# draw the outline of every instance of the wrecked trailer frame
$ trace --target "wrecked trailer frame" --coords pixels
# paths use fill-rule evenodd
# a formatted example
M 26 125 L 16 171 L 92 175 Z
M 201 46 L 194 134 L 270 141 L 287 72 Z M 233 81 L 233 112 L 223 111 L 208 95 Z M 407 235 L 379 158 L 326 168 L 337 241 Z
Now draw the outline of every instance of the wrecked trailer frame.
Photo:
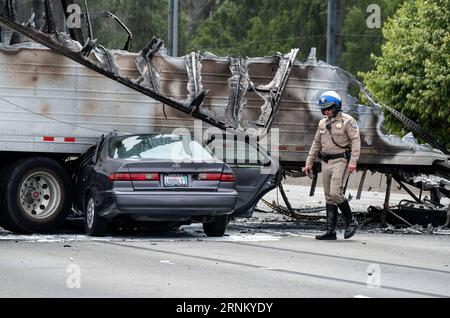
M 41 47 L 26 48 L 15 45 L 17 51 L 27 61 L 26 53 L 43 55 L 48 59 L 54 59 L 76 71 L 76 75 L 64 76 L 61 86 L 80 85 L 80 78 L 86 81 L 85 86 L 103 87 L 104 91 L 91 98 L 92 90 L 78 87 L 75 96 L 86 101 L 85 105 L 75 104 L 75 108 L 81 108 L 81 114 L 74 112 L 77 117 L 64 118 L 54 125 L 59 128 L 61 123 L 75 128 L 76 142 L 71 145 L 57 144 L 52 147 L 38 136 L 33 136 L 34 149 L 25 151 L 42 151 L 43 144 L 48 153 L 81 154 L 103 133 L 116 129 L 129 132 L 158 131 L 168 132 L 175 128 L 185 127 L 192 131 L 195 127 L 192 118 L 196 118 L 215 127 L 245 137 L 263 138 L 275 128 L 279 131 L 280 144 L 270 150 L 279 153 L 279 159 L 285 171 L 293 175 L 302 176 L 301 169 L 312 141 L 317 123 L 323 117 L 316 106 L 317 99 L 324 90 L 337 90 L 344 98 L 344 109 L 358 120 L 362 137 L 362 157 L 358 169 L 391 174 L 409 183 L 411 177 L 421 173 L 439 175 L 448 179 L 450 174 L 446 150 L 415 127 L 413 122 L 398 113 L 396 117 L 435 148 L 418 144 L 412 136 L 402 139 L 384 134 L 382 127 L 383 118 L 381 109 L 396 112 L 385 105 L 379 105 L 361 83 L 350 74 L 338 68 L 316 60 L 314 49 L 305 64 L 295 60 L 299 49 L 292 50 L 290 54 L 259 58 L 218 57 L 209 53 L 202 55 L 195 52 L 180 58 L 169 57 L 164 52 L 161 40 L 155 38 L 138 54 L 106 49 L 92 40 L 78 41 L 54 30 L 48 34 L 26 27 L 0 16 L 0 22 L 52 50 L 48 52 Z M 35 115 L 48 118 L 47 125 L 58 116 L 55 103 L 51 103 L 50 107 L 41 106 L 34 109 Z M 351 84 L 356 84 L 368 98 L 371 106 L 360 105 L 348 92 Z M 120 84 L 150 98 L 146 104 L 145 99 L 124 89 L 128 97 L 127 104 L 134 106 L 125 111 L 125 100 L 119 95 L 109 94 L 109 90 L 120 91 Z M 39 69 L 38 79 L 25 81 L 39 84 L 47 72 L 43 64 Z M 8 145 L 8 151 L 24 151 L 22 146 Z M 102 76 L 95 76 L 77 65 L 81 65 Z M 127 111 L 134 116 L 135 124 L 128 120 Z M 108 122 L 99 121 L 112 111 Z M 134 101 L 144 105 L 136 111 Z M 118 97 L 118 104 L 101 100 L 111 100 Z M 46 79 L 47 85 L 58 82 Z M 59 132 L 70 137 L 75 133 Z M 143 108 L 147 108 L 146 115 L 142 118 Z M 101 77 L 113 80 L 119 84 L 109 82 Z M 61 55 L 75 62 L 70 64 Z M 165 105 L 174 109 L 166 112 Z
M 262 115 L 258 125 L 264 127 L 264 131 L 258 131 L 258 137 L 264 137 L 272 126 L 274 117 L 286 86 L 292 68 L 294 64 L 299 50 L 294 48 L 289 54 L 279 56 L 279 67 L 274 78 L 268 85 L 258 86 L 242 79 L 248 67 L 247 59 L 237 58 L 230 58 L 233 75 L 230 81 L 233 95 L 227 108 L 230 117 L 222 121 L 214 117 L 201 107 L 207 94 L 202 88 L 199 72 L 200 56 L 195 53 L 191 54 L 192 59 L 188 59 L 186 65 L 189 75 L 189 93 L 187 101 L 176 100 L 159 93 L 159 89 L 154 80 L 150 81 L 147 79 L 155 77 L 155 70 L 151 65 L 151 59 L 162 46 L 162 41 L 154 38 L 147 47 L 142 50 L 137 63 L 142 76 L 135 81 L 120 75 L 118 70 L 109 51 L 100 46 L 96 46 L 92 41 L 88 42 L 84 48 L 79 47 L 77 52 L 74 40 L 65 38 L 61 35 L 49 35 L 33 29 L 25 27 L 6 18 L 0 16 L 0 23 L 36 42 L 94 71 L 155 100 L 218 128 L 223 130 L 232 129 L 238 134 L 248 133 L 253 134 L 256 127 L 242 127 L 240 120 L 240 115 L 246 104 L 241 93 L 248 90 L 248 84 L 265 101 L 264 108 L 266 113 Z M 88 58 L 97 47 L 104 53 L 103 61 L 94 62 Z M 65 41 L 66 45 L 59 43 Z

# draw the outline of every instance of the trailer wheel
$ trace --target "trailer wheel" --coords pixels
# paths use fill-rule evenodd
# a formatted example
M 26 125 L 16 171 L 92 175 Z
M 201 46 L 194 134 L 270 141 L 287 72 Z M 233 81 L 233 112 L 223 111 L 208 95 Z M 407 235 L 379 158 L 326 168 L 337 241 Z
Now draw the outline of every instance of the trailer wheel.
M 11 167 L 11 163 L 7 163 L 1 166 L 0 173 L 1 182 L 0 189 L 1 196 L 0 199 L 0 227 L 11 232 L 23 234 L 29 232 L 23 228 L 16 225 L 6 213 L 6 203 L 5 205 L 6 200 L 4 196 L 5 190 L 5 183 L 10 173 Z
M 5 204 L 5 209 L 4 213 L 8 223 L 13 225 L 14 228 L 21 229 L 25 232 L 36 232 L 40 233 L 52 231 L 58 227 L 64 220 L 67 216 L 70 210 L 72 202 L 72 183 L 67 171 L 57 162 L 48 158 L 38 157 L 40 158 L 30 158 L 24 159 L 13 165 L 10 171 L 4 186 Z

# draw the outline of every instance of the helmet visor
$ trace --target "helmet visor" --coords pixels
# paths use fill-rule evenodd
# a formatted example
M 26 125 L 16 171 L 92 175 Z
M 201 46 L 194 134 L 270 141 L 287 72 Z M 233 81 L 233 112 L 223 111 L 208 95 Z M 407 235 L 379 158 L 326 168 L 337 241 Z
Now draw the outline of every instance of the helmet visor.
M 327 111 L 331 111 L 334 110 L 335 107 L 334 102 L 331 106 L 327 107 L 323 107 L 321 110 L 321 111 L 324 116 Z

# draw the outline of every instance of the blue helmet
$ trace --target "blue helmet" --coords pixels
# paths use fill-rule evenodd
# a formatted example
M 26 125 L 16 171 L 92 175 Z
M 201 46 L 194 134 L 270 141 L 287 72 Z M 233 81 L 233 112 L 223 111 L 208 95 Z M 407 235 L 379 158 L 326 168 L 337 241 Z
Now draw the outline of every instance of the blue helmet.
M 327 91 L 320 96 L 319 102 L 319 106 L 322 111 L 323 111 L 329 108 L 333 107 L 335 112 L 336 113 L 340 112 L 342 108 L 342 102 L 341 98 L 337 92 L 333 91 Z

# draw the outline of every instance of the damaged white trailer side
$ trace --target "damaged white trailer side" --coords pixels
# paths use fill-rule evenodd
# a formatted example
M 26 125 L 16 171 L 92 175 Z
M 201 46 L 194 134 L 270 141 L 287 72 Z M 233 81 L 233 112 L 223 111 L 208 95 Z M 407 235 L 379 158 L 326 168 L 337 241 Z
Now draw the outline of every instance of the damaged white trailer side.
M 296 60 L 298 49 L 271 57 L 252 58 L 220 57 L 207 53 L 203 55 L 195 52 L 183 57 L 176 58 L 167 56 L 160 40 L 155 38 L 138 54 L 120 50 L 108 50 L 91 39 L 85 42 L 77 30 L 70 30 L 69 34 L 57 32 L 48 20 L 45 25 L 46 33 L 18 23 L 9 12 L 0 16 L 0 24 L 4 25 L 0 47 L 0 141 L 2 186 L 6 213 L 0 213 L 0 223 L 15 231 L 47 231 L 52 229 L 66 217 L 72 203 L 70 175 L 76 167 L 69 159 L 80 156 L 98 140 L 101 135 L 113 132 L 131 133 L 170 132 L 179 127 L 194 131 L 194 118 L 206 123 L 203 128 L 214 127 L 251 138 L 263 138 L 275 128 L 279 133 L 279 144 L 273 145 L 271 150 L 279 153 L 280 162 L 284 169 L 293 172 L 299 171 L 306 159 L 318 122 L 323 117 L 315 104 L 321 93 L 327 90 L 337 90 L 344 98 L 344 109 L 358 120 L 362 138 L 361 169 L 393 174 L 407 183 L 410 177 L 421 173 L 434 174 L 450 179 L 449 155 L 446 149 L 407 118 L 386 106 L 380 106 L 354 77 L 340 69 L 316 60 L 313 50 L 305 63 Z M 385 135 L 382 128 L 383 116 L 381 111 L 383 107 L 391 112 L 411 130 L 427 141 L 429 145 L 418 145 L 414 138 L 401 138 Z M 370 106 L 361 105 L 348 92 L 351 84 L 359 86 L 371 102 Z M 51 1 L 42 0 L 47 16 L 51 17 Z

